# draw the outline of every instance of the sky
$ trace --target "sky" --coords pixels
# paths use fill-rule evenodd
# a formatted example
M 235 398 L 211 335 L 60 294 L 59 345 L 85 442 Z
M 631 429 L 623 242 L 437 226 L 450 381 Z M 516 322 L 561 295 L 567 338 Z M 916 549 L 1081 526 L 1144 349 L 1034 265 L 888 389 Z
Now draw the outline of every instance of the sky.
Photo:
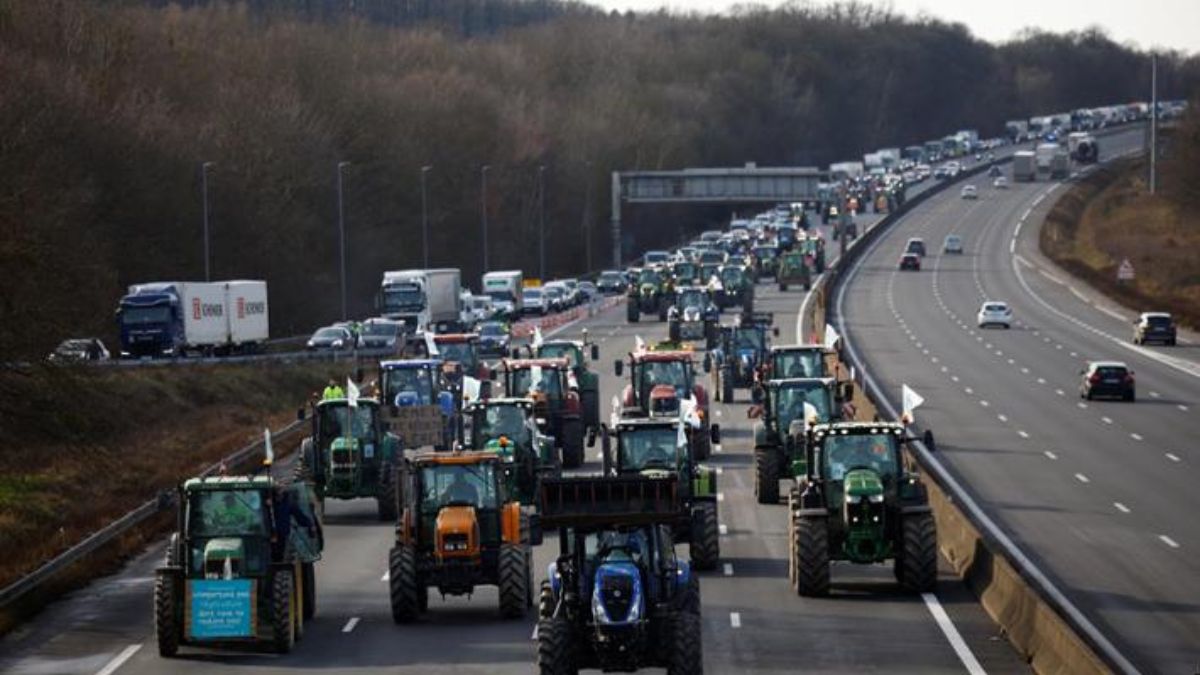
M 1022 28 L 1033 26 L 1055 33 L 1100 26 L 1117 42 L 1132 42 L 1142 49 L 1154 47 L 1178 50 L 1193 54 L 1200 52 L 1200 0 L 872 0 L 870 4 L 890 6 L 896 12 L 911 16 L 923 14 L 966 25 L 977 36 L 992 42 L 1009 40 Z M 737 4 L 739 0 L 587 0 L 589 4 L 617 10 L 651 11 L 664 7 L 678 11 L 722 12 Z M 778 6 L 781 0 L 757 0 L 757 4 Z M 827 0 L 808 0 L 815 5 L 827 4 Z

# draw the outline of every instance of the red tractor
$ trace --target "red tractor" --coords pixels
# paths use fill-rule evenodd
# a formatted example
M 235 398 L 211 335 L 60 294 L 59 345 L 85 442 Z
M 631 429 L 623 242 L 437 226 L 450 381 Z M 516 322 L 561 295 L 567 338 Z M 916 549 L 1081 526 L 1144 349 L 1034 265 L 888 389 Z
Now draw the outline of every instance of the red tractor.
M 533 359 L 504 359 L 493 378 L 503 382 L 504 396 L 512 398 L 531 398 L 534 403 L 534 411 L 542 432 L 554 437 L 560 450 L 564 468 L 576 468 L 582 465 L 584 460 L 584 431 L 581 399 L 568 358 L 537 358 Z
M 708 459 L 712 451 L 712 438 L 719 433 L 718 425 L 711 425 L 708 394 L 705 387 L 696 380 L 693 354 L 690 350 L 649 348 L 631 352 L 628 357 L 630 382 L 623 389 L 620 416 L 650 416 L 655 413 L 652 404 L 655 398 L 652 394 L 657 386 L 666 385 L 672 387 L 679 398 L 692 398 L 696 403 L 695 409 L 702 422 L 695 449 L 696 460 Z M 625 362 L 619 360 L 614 363 L 615 375 L 622 377 Z M 712 367 L 707 358 L 704 362 L 705 373 Z
M 438 351 L 438 358 L 448 363 L 458 363 L 462 365 L 462 372 L 477 379 L 484 380 L 488 379 L 489 372 L 480 357 L 479 335 L 475 333 L 464 333 L 460 334 L 439 334 L 432 337 Z

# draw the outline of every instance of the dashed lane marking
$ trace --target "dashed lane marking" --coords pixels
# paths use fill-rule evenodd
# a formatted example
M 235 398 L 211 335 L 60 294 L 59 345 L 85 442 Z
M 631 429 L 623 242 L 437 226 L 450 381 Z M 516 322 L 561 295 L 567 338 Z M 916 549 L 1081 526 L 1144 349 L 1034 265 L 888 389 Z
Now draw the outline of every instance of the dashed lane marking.
M 1170 537 L 1166 535 L 1159 535 L 1159 539 L 1170 547 L 1176 549 L 1180 548 L 1180 544 L 1179 544 Z
M 1138 441 L 1142 441 L 1143 437 L 1139 434 L 1135 433 L 1131 433 L 1130 436 L 1133 439 Z
M 728 533 L 728 528 L 726 524 L 719 524 L 719 534 L 725 537 Z
M 144 646 L 140 643 L 138 644 L 132 644 L 126 647 L 104 666 L 96 675 L 111 675 L 115 672 Z
M 1113 504 L 1116 509 L 1122 513 L 1127 514 L 1131 512 L 1129 508 L 1120 502 L 1114 502 Z
M 980 400 L 979 402 L 982 407 L 989 407 L 990 403 L 986 400 Z
M 922 599 L 939 627 L 970 675 L 987 675 L 985 671 L 959 633 L 951 620 L 938 600 L 936 595 L 932 593 L 922 593 Z
M 1077 406 L 1081 409 L 1086 409 L 1088 406 L 1088 404 L 1084 402 L 1080 401 L 1081 402 L 1077 402 Z
M 724 563 L 723 568 L 723 572 L 724 576 L 729 577 L 733 576 L 734 572 L 732 563 Z
M 1018 430 L 1017 432 L 1022 438 L 1027 439 L 1029 438 L 1029 434 L 1026 431 L 1022 430 Z
M 1054 452 L 1050 451 L 1044 451 L 1044 455 L 1050 459 L 1052 460 L 1056 460 L 1059 458 L 1058 457 Z
M 1086 484 L 1090 482 L 1090 479 L 1085 475 L 1081 473 L 1076 473 L 1074 477 L 1082 483 Z
M 1168 452 L 1164 454 L 1168 459 L 1174 462 L 1181 462 L 1181 459 L 1176 455 L 1172 453 Z
M 353 631 L 360 621 L 360 617 L 351 617 L 342 629 L 341 633 L 349 633 Z
M 1113 424 L 1113 420 L 1110 418 L 1106 416 L 1105 416 L 1100 419 L 1106 424 L 1110 424 L 1109 425 Z
M 385 571 L 381 577 L 381 581 L 384 582 L 388 582 L 390 578 L 390 573 L 389 571 Z
M 741 620 L 741 616 L 739 612 L 730 612 L 730 623 L 732 628 L 741 628 L 742 624 Z

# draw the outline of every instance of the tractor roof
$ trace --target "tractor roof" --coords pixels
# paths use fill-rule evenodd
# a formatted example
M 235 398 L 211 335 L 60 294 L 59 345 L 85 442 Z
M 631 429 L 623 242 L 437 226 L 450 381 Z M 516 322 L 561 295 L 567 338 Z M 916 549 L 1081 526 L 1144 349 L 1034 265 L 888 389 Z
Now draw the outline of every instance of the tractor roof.
M 441 366 L 443 362 L 441 359 L 405 359 L 401 360 L 389 360 L 380 362 L 380 370 L 386 370 L 417 369 L 436 368 Z
M 819 437 L 827 435 L 855 435 L 882 434 L 890 433 L 899 436 L 904 436 L 905 426 L 897 422 L 888 422 L 882 421 L 876 422 L 858 421 L 856 422 L 838 422 L 819 424 L 814 427 L 814 433 Z
M 624 416 L 618 422 L 617 429 L 665 428 L 669 428 L 673 430 L 678 426 L 679 420 L 678 416 L 664 417 L 638 417 Z
M 333 399 L 324 399 L 317 402 L 316 407 L 320 408 L 327 407 L 343 407 L 349 405 L 349 398 L 335 398 Z M 357 400 L 357 404 L 364 404 L 370 406 L 379 406 L 378 398 L 361 396 Z
M 520 370 L 534 367 L 564 369 L 569 367 L 569 361 L 564 357 L 547 357 L 543 358 L 523 359 L 504 359 L 502 362 L 506 370 Z
M 818 350 L 824 353 L 832 352 L 822 344 L 814 343 L 806 343 L 804 344 L 782 345 L 771 346 L 770 351 L 772 354 L 779 353 L 790 353 L 797 352 Z
M 666 349 L 658 350 L 651 346 L 648 350 L 642 351 L 638 351 L 630 353 L 630 358 L 635 362 L 662 362 L 685 361 L 691 362 L 693 354 L 690 349 Z
M 542 341 L 541 346 L 570 346 L 581 350 L 585 344 L 583 341 L 564 339 L 551 339 Z
M 779 389 L 784 389 L 801 388 L 817 386 L 826 387 L 833 385 L 835 382 L 835 378 L 780 378 L 767 381 L 768 386 Z
M 497 398 L 491 398 L 474 402 L 469 405 L 467 409 L 472 409 L 489 407 L 512 406 L 530 408 L 534 405 L 531 399 L 523 397 L 499 397 Z
M 411 461 L 416 467 L 442 465 L 468 465 L 481 464 L 500 461 L 500 456 L 494 452 L 469 450 L 465 451 L 443 452 L 426 451 L 416 454 Z
M 474 333 L 457 333 L 455 334 L 436 334 L 433 337 L 435 343 L 457 343 L 470 342 L 478 340 L 480 334 Z
M 201 478 L 193 478 L 186 481 L 183 486 L 186 491 L 216 491 L 250 489 L 269 489 L 273 487 L 274 483 L 271 477 L 266 475 L 256 476 L 239 475 L 237 476 L 213 476 Z

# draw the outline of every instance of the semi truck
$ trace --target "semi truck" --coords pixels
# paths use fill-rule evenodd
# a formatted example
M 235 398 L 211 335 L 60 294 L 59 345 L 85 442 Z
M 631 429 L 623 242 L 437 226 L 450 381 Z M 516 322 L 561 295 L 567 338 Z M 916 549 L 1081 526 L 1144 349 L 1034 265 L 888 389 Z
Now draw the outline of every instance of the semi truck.
M 506 317 L 519 317 L 523 311 L 522 292 L 524 280 L 523 272 L 518 270 L 487 272 L 482 276 L 482 293 L 490 297 L 497 312 Z
M 1073 132 L 1068 135 L 1068 149 L 1071 159 L 1080 163 L 1095 163 L 1098 159 L 1098 146 L 1095 137 L 1086 132 Z
M 1029 123 L 1025 120 L 1010 120 L 1005 123 L 1005 133 L 1012 143 L 1020 143 L 1029 138 Z
M 403 322 L 409 334 L 421 331 L 451 332 L 459 329 L 462 318 L 461 293 L 461 271 L 456 268 L 416 269 L 384 272 L 376 306 L 383 317 Z
M 1014 182 L 1028 182 L 1036 180 L 1037 176 L 1037 166 L 1034 152 L 1027 150 L 1020 150 L 1013 153 L 1013 167 L 1012 169 Z
M 1036 160 L 1036 169 L 1039 174 L 1046 173 L 1052 179 L 1066 178 L 1069 174 L 1069 158 L 1066 150 L 1056 143 L 1043 143 L 1038 145 L 1035 152 Z
M 192 352 L 207 354 L 222 354 L 240 351 L 252 351 L 269 338 L 269 317 L 266 281 L 233 280 L 217 282 L 159 282 L 130 285 L 116 310 L 122 357 L 180 357 Z

